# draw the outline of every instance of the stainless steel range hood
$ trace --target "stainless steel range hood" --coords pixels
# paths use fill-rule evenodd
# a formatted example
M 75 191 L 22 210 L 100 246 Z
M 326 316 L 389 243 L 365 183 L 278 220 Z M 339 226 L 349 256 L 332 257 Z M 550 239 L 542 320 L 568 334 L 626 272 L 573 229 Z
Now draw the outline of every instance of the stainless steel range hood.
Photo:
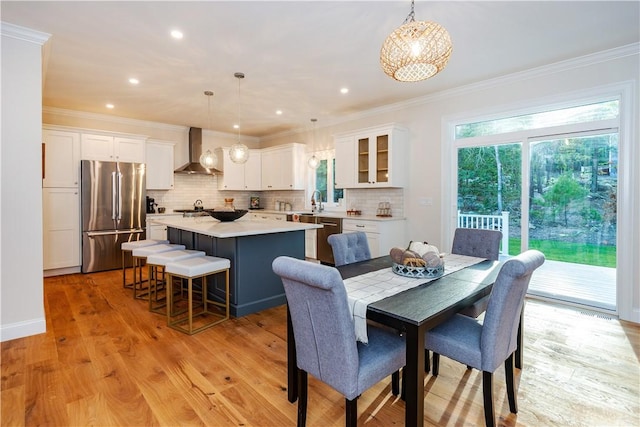
M 209 169 L 205 168 L 199 163 L 199 159 L 202 153 L 202 128 L 189 128 L 189 158 L 190 162 L 175 170 L 174 173 L 187 174 L 200 174 L 213 175 L 223 173 L 219 170 L 214 168 Z

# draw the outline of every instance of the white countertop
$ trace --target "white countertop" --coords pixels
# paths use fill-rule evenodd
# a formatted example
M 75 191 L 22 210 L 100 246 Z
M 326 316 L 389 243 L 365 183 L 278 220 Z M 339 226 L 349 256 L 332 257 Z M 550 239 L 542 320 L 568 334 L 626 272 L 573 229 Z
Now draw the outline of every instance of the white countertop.
M 219 238 L 226 238 L 275 233 L 322 228 L 322 225 L 296 222 L 241 219 L 229 222 L 221 222 L 211 217 L 207 216 L 185 218 L 180 216 L 171 215 L 167 215 L 162 217 L 157 216 L 147 217 L 149 223 L 159 224 L 183 230 Z
M 404 221 L 405 217 L 380 217 L 373 215 L 347 215 L 347 213 L 342 211 L 324 211 L 320 213 L 316 212 L 312 214 L 315 216 L 324 217 L 338 218 L 354 220 L 388 221 Z M 249 210 L 249 213 L 282 214 L 282 215 L 299 214 L 308 214 L 311 212 L 305 211 L 282 211 L 266 209 L 261 209 L 259 210 Z

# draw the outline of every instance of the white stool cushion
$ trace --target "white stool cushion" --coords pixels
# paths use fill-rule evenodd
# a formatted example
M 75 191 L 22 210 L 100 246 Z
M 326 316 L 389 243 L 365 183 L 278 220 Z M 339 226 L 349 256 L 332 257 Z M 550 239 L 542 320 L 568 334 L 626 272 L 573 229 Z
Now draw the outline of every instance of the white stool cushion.
M 121 243 L 121 250 L 132 250 L 138 248 L 155 245 L 160 244 L 167 244 L 170 242 L 167 240 L 148 239 L 144 240 L 141 240 Z
M 179 250 L 185 250 L 185 245 L 169 244 L 157 244 L 159 245 L 148 246 L 134 249 L 131 254 L 135 257 L 147 257 L 150 255 L 165 252 Z
M 201 251 L 191 250 L 176 250 L 174 251 L 165 252 L 149 255 L 147 258 L 147 263 L 150 264 L 163 266 L 170 262 L 178 261 L 184 259 L 199 256 L 205 256 L 205 252 Z
M 165 273 L 176 274 L 185 277 L 196 277 L 222 270 L 229 269 L 230 267 L 230 260 L 223 258 L 208 256 L 204 256 L 202 257 L 193 257 L 166 264 L 165 269 Z

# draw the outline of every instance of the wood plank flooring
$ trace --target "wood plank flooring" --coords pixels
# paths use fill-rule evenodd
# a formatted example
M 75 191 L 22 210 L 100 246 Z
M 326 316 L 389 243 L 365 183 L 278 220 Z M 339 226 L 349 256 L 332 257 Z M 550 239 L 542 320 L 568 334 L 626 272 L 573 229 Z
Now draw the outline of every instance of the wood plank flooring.
M 169 328 L 162 316 L 148 312 L 146 303 L 132 298 L 130 290 L 123 289 L 119 271 L 83 275 L 79 274 L 44 279 L 47 333 L 9 341 L 1 344 L 1 426 L 192 426 L 295 426 L 297 405 L 287 402 L 286 379 L 286 312 L 284 306 L 226 322 L 191 337 Z M 640 326 L 538 301 L 528 301 L 525 312 L 525 340 L 524 369 L 517 372 L 519 414 L 510 414 L 506 397 L 503 368 L 498 369 L 494 380 L 497 421 L 501 426 L 640 426 Z M 484 426 L 480 373 L 442 357 L 439 377 L 425 377 L 425 426 Z M 359 425 L 374 426 L 404 425 L 404 403 L 391 395 L 389 379 L 375 386 L 359 398 Z M 310 377 L 308 426 L 344 426 L 344 400 L 338 393 Z

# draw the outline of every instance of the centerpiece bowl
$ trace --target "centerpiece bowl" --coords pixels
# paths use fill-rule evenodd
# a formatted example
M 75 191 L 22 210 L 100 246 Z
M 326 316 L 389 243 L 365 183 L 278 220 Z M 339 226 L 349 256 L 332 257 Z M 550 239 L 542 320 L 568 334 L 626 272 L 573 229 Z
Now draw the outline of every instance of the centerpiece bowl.
M 249 210 L 220 210 L 208 209 L 204 211 L 206 211 L 209 215 L 218 220 L 222 222 L 228 222 L 236 220 L 240 218 L 246 214 Z

